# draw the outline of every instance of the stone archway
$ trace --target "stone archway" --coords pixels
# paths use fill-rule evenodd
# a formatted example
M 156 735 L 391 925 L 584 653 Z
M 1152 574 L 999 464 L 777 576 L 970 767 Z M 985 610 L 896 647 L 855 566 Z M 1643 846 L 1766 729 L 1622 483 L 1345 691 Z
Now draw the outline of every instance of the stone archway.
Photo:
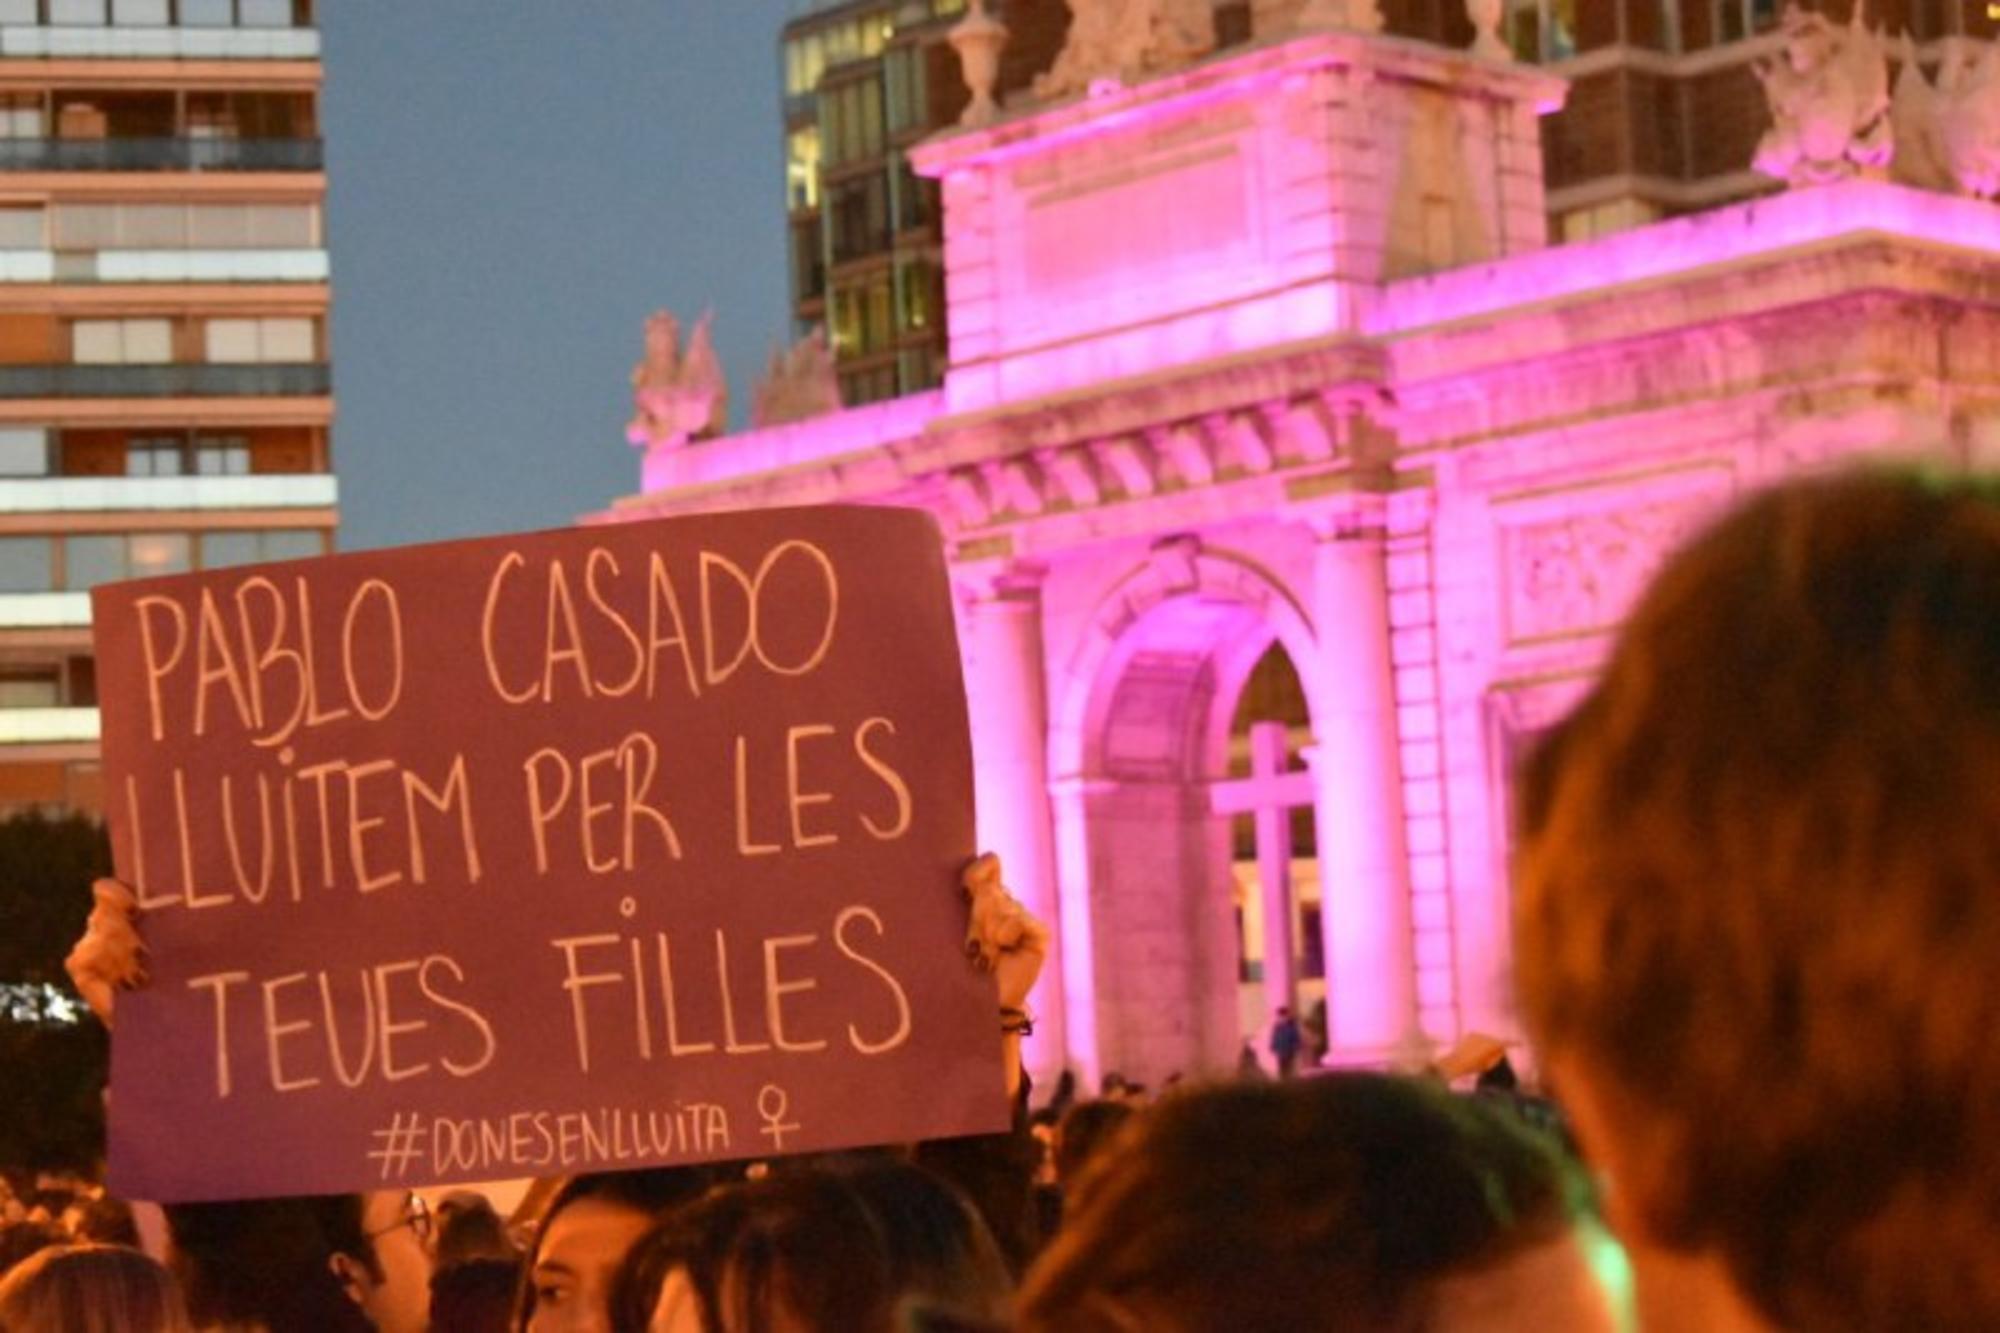
M 1273 576 L 1249 562 L 1181 539 L 1163 544 L 1116 583 L 1099 602 L 1081 647 L 1060 677 L 1069 686 L 1054 702 L 1051 732 L 1069 1057 L 1087 1079 L 1112 1068 L 1141 1081 L 1228 1067 L 1238 1051 L 1237 950 L 1232 904 L 1230 823 L 1210 807 L 1210 784 L 1225 775 L 1235 703 L 1254 666 L 1275 641 L 1297 660 L 1312 660 L 1312 634 L 1293 597 Z

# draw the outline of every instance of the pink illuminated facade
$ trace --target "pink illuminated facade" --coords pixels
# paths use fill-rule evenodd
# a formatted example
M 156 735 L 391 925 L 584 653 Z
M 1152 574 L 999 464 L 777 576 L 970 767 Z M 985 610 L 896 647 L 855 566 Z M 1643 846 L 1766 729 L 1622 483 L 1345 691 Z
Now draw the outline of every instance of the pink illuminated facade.
M 1244 1034 L 1302 990 L 1301 961 L 1323 958 L 1333 1061 L 1380 1063 L 1471 1030 L 1514 1033 L 1508 978 L 1507 804 L 1512 761 L 1588 682 L 1625 607 L 1670 545 L 1722 502 L 1765 479 L 1858 454 L 1917 454 L 1972 465 L 2000 456 L 2000 207 L 1868 181 L 1787 193 L 1574 245 L 1548 248 L 1538 117 L 1560 106 L 1564 87 L 1542 71 L 1399 39 L 1324 30 L 1263 41 L 1130 86 L 1117 83 L 928 141 L 913 156 L 942 185 L 951 348 L 942 389 L 776 428 L 650 451 L 640 487 L 597 520 L 763 505 L 847 502 L 923 505 L 943 521 L 960 592 L 983 842 L 1005 854 L 1014 887 L 1059 933 L 1030 1063 L 1153 1079 L 1232 1065 Z M 1245 729 L 1238 703 L 1276 645 L 1298 678 L 1300 715 Z M 1262 974 L 1246 992 L 1234 913 L 1245 873 L 1265 944 Z M 1310 861 L 1272 845 L 1292 808 L 1311 810 Z M 1232 815 L 1262 827 L 1255 859 L 1232 843 Z M 1295 876 L 1316 884 L 1316 913 L 1300 915 Z

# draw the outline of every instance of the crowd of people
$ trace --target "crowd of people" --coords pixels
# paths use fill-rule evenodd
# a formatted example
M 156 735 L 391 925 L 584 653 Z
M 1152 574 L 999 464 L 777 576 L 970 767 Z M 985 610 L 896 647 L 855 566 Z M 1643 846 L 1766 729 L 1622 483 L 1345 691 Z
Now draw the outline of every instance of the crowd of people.
M 1300 1078 L 1183 1079 L 1149 1094 L 1119 1080 L 1084 1098 L 1068 1078 L 1041 1100 L 1016 1071 L 1011 1132 L 861 1152 L 575 1177 L 505 1219 L 477 1194 L 378 1194 L 167 1206 L 154 1259 L 81 1182 L 22 1182 L 0 1235 L 0 1333 L 82 1330 L 649 1330 L 653 1333 L 889 1333 L 889 1329 L 1109 1333 L 1251 1330 L 1940 1330 L 2000 1328 L 2000 886 L 2000 623 L 2000 490 L 1963 478 L 1869 472 L 1791 483 L 1751 499 L 1675 556 L 1634 611 L 1588 699 L 1538 747 L 1519 780 L 1515 967 L 1535 1077 L 1564 1110 L 1522 1093 L 1508 1046 L 1490 1041 L 1423 1075 L 1300 1070 Z M 110 887 L 75 963 L 81 990 L 104 1003 L 143 966 L 128 904 Z M 1046 944 L 1040 926 L 1016 910 L 974 944 L 1017 1028 Z M 1271 1051 L 1283 1073 L 1305 1045 L 1289 1013 Z M 1478 1092 L 1448 1085 L 1477 1071 Z

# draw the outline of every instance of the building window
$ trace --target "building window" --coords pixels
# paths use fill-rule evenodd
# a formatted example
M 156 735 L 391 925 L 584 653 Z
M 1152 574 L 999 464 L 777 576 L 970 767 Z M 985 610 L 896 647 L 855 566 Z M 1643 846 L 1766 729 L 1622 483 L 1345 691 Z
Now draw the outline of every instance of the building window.
M 815 91 L 826 64 L 826 45 L 822 33 L 814 32 L 794 39 L 786 44 L 786 91 L 789 96 L 801 96 Z
M 34 670 L 22 668 L 8 668 L 0 671 L 0 708 L 47 708 L 61 706 L 60 672 L 53 668 Z
M 41 95 L 29 93 L 0 94 L 0 138 L 17 139 L 38 139 L 46 137 L 46 118 Z
M 77 320 L 72 325 L 72 359 L 77 364 L 167 364 L 173 360 L 171 322 L 165 319 Z
M 1712 0 L 1715 6 L 1713 30 L 1718 44 L 1739 40 L 1761 32 L 1775 25 L 1778 15 L 1778 0 Z
M 791 229 L 793 270 L 792 279 L 796 299 L 802 302 L 817 299 L 825 293 L 825 269 L 821 247 L 821 228 L 818 220 L 810 219 L 803 222 L 794 223 Z
M 833 262 L 840 263 L 880 252 L 889 247 L 889 230 L 885 178 L 882 174 L 872 173 L 864 177 L 849 180 L 829 187 L 827 217 L 830 231 L 829 245 Z
M 0 0 L 0 24 L 15 25 L 34 25 L 40 22 L 38 0 Z
M 0 537 L 0 592 L 36 592 L 50 590 L 53 578 L 50 541 L 44 537 Z
M 921 332 L 935 327 L 941 307 L 942 287 L 936 266 L 928 261 L 902 261 L 898 267 L 898 331 L 904 333 Z
M 0 476 L 14 477 L 47 475 L 49 471 L 49 447 L 47 429 L 38 427 L 0 427 Z
M 880 78 L 870 77 L 851 81 L 823 92 L 820 98 L 820 119 L 825 137 L 823 147 L 825 165 L 833 167 L 877 157 L 883 152 L 884 138 L 882 84 Z
M 38 250 L 47 248 L 44 209 L 38 206 L 21 207 L 0 207 L 0 250 Z
M 168 0 L 112 0 L 112 24 L 119 26 L 143 26 L 154 27 L 167 25 L 170 21 Z
M 310 318 L 210 319 L 204 326 L 205 360 L 216 363 L 264 363 L 303 364 L 315 361 L 313 322 Z
M 1566 59 L 1576 54 L 1576 0 L 1508 0 L 1505 28 L 1506 39 L 1516 58 L 1524 61 L 1545 63 Z
M 928 123 L 928 105 L 925 72 L 926 49 L 913 45 L 906 45 L 888 52 L 884 59 L 885 92 L 887 127 L 891 135 L 923 127 Z
M 129 578 L 141 578 L 186 572 L 189 568 L 192 542 L 188 533 L 150 532 L 146 533 L 74 535 L 64 538 L 65 586 L 70 591 L 85 591 L 102 584 Z
M 175 437 L 137 437 L 128 442 L 126 456 L 126 475 L 133 477 L 163 477 L 183 475 L 185 468 L 182 442 Z
M 201 540 L 201 558 L 203 569 L 224 568 L 262 562 L 317 557 L 326 553 L 324 534 L 316 529 L 245 531 L 223 531 L 203 533 Z
M 232 0 L 178 0 L 180 23 L 186 26 L 205 27 L 227 27 L 233 25 Z
M 57 25 L 102 26 L 106 23 L 106 11 L 105 0 L 47 0 L 50 23 Z
M 819 201 L 820 133 L 816 125 L 791 132 L 787 137 L 787 155 L 786 170 L 788 207 L 793 210 L 817 208 Z
M 116 249 L 202 249 L 315 248 L 318 244 L 318 210 L 313 204 L 201 204 L 195 205 L 67 204 L 55 206 L 53 220 L 54 249 L 73 251 Z
M 939 217 L 939 188 L 936 182 L 917 175 L 906 158 L 898 158 L 895 170 L 895 224 L 898 231 L 928 230 Z
M 251 453 L 246 437 L 198 437 L 194 444 L 195 474 L 205 476 L 234 476 L 249 475 L 251 471 Z

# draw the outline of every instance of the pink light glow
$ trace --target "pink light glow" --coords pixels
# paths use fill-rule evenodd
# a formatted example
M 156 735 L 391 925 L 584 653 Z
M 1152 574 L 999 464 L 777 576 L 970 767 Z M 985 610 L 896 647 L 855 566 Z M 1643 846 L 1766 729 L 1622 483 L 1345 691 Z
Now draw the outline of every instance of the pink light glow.
M 1727 484 L 1869 448 L 1943 438 L 1929 380 L 1904 396 L 1842 399 L 1812 383 L 1810 411 L 1755 404 L 1796 390 L 1744 374 L 1767 350 L 1747 320 L 1895 281 L 1912 254 L 2000 255 L 2000 208 L 1875 182 L 1802 190 L 1548 250 L 1534 116 L 1561 98 L 1544 74 L 1389 39 L 1323 33 L 1254 47 L 1137 85 L 926 141 L 912 157 L 943 185 L 952 360 L 944 389 L 646 455 L 642 492 L 596 520 L 724 506 L 837 501 L 923 503 L 941 513 L 961 579 L 982 589 L 963 609 L 981 837 L 1005 855 L 1016 888 L 1059 932 L 1029 1057 L 1038 1079 L 1065 1063 L 1091 1083 L 1109 1066 L 1143 1078 L 1228 1065 L 1235 1047 L 1233 937 L 1224 915 L 1230 848 L 1204 794 L 1223 772 L 1235 702 L 1256 658 L 1275 638 L 1297 666 L 1312 716 L 1311 769 L 1336 1058 L 1378 1062 L 1417 1030 L 1448 1040 L 1462 1025 L 1507 1033 L 1506 739 L 1550 720 L 1493 715 L 1518 696 L 1578 688 L 1623 608 L 1612 563 L 1671 540 L 1670 502 L 1691 475 Z M 1385 408 L 1366 407 L 1400 491 L 1370 510 L 1334 429 L 1312 427 L 1350 375 L 1379 376 Z M 1686 339 L 1730 375 L 1687 373 L 1675 400 L 1634 399 L 1617 344 L 1701 326 Z M 1451 218 L 1414 215 L 1446 253 L 1411 253 L 1405 183 L 1438 157 L 1408 150 L 1442 105 L 1460 190 Z M 1951 402 L 1963 457 L 2000 458 L 2000 424 Z M 1757 264 L 1760 285 L 1687 281 Z M 1508 416 L 1494 406 L 1515 389 L 1533 401 Z
M 1495 318 L 1519 309 L 1618 286 L 1688 278 L 1704 269 L 1859 234 L 1878 234 L 1988 254 L 2000 251 L 2000 210 L 1989 203 L 1884 183 L 1857 180 L 1833 186 L 1796 190 L 1530 254 L 1388 284 L 1368 324 L 1369 334 L 1394 335 L 1462 320 Z

